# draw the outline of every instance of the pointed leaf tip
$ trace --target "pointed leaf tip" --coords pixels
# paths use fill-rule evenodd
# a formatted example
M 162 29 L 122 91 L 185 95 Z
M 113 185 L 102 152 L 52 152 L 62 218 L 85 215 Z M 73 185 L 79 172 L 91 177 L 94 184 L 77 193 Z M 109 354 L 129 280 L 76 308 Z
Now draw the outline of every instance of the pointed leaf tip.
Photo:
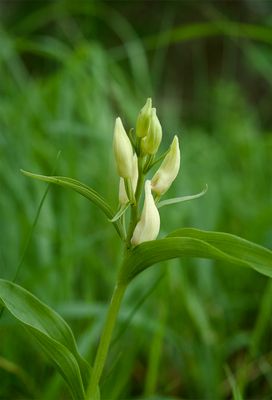
M 120 277 L 120 281 L 129 282 L 140 273 L 149 267 L 157 263 L 175 258 L 180 258 L 187 257 L 212 259 L 237 265 L 237 266 L 251 268 L 267 276 L 272 277 L 272 251 L 256 244 L 236 236 L 230 234 L 219 232 L 210 232 L 189 228 L 184 228 L 173 232 L 163 239 L 146 242 L 139 245 L 128 252 Z
M 100 194 L 90 187 L 83 183 L 79 181 L 72 178 L 61 176 L 50 176 L 35 174 L 24 170 L 20 170 L 24 175 L 44 182 L 51 183 L 67 188 L 71 189 L 86 198 L 101 209 L 101 210 L 106 216 L 110 220 L 114 217 L 114 213 L 112 209 L 104 198 Z M 117 220 L 113 224 L 117 232 L 121 239 L 123 239 L 124 234 L 121 226 Z
M 169 205 L 176 204 L 182 202 L 193 200 L 201 197 L 206 194 L 206 193 L 208 190 L 208 185 L 206 184 L 204 188 L 201 192 L 194 195 L 183 196 L 175 198 L 163 200 L 158 203 L 157 206 L 159 208 Z

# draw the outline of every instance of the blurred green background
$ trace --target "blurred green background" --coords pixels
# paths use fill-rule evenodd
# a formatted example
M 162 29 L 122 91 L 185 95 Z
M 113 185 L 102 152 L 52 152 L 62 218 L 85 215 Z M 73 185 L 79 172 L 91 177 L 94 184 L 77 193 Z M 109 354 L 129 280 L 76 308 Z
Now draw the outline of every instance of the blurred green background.
M 0 15 L 0 278 L 15 280 L 58 311 L 72 325 L 81 351 L 89 360 L 93 359 L 120 257 L 120 245 L 113 229 L 101 213 L 85 199 L 67 190 L 51 187 L 39 212 L 46 185 L 22 176 L 18 170 L 22 168 L 36 173 L 66 175 L 83 181 L 104 195 L 113 207 L 118 207 L 118 181 L 112 153 L 112 136 L 115 117 L 121 116 L 127 129 L 135 125 L 136 117 L 146 98 L 151 96 L 163 127 L 162 152 L 169 145 L 174 134 L 178 134 L 181 142 L 182 162 L 181 171 L 167 197 L 197 193 L 207 183 L 210 189 L 203 198 L 176 206 L 163 208 L 161 212 L 161 236 L 178 227 L 187 226 L 230 232 L 272 248 L 272 90 L 272 2 L 259 0 L 229 1 L 28 1 L 1 1 Z M 272 399 L 272 319 L 272 285 L 269 280 L 255 272 L 204 260 L 181 260 L 157 265 L 138 277 L 128 290 L 121 312 L 103 381 L 102 398 L 111 400 L 148 399 Z M 9 400 L 22 399 L 70 399 L 69 394 L 63 381 L 20 326 L 5 312 L 0 320 L 0 398 Z

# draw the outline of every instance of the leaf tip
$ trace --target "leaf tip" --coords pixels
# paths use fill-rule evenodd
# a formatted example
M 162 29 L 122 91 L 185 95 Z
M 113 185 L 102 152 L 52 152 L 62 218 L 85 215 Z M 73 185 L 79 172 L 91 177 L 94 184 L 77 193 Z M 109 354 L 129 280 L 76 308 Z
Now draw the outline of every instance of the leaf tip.
M 20 171 L 24 176 L 28 176 L 29 174 L 30 173 L 21 168 Z

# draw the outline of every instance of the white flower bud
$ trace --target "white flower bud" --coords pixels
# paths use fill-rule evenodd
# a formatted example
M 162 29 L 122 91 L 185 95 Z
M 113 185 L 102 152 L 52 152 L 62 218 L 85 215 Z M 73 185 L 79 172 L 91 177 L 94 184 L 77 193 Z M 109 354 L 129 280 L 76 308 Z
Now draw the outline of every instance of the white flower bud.
M 180 154 L 178 137 L 175 136 L 169 150 L 157 172 L 155 174 L 151 181 L 151 187 L 153 192 L 160 196 L 164 194 L 169 188 L 176 177 L 178 173 L 180 166 Z
M 131 178 L 133 173 L 133 151 L 131 143 L 126 133 L 121 120 L 119 117 L 116 120 L 114 132 L 113 146 L 116 163 L 119 176 L 125 178 Z
M 137 156 L 135 153 L 133 156 L 133 172 L 131 180 L 132 184 L 133 193 L 135 194 L 136 189 L 138 180 L 138 161 Z M 124 180 L 123 178 L 120 178 L 119 189 L 119 203 L 122 205 L 126 204 L 129 200 L 126 192 Z
M 136 135 L 139 137 L 143 137 L 147 135 L 150 124 L 151 116 L 151 111 L 152 103 L 151 98 L 148 98 L 145 105 L 144 106 L 141 110 L 138 116 L 136 124 Z
M 154 201 L 153 196 L 151 192 L 151 184 L 148 179 L 145 183 L 145 199 L 143 208 L 142 213 L 140 219 L 135 228 L 131 241 L 132 245 L 135 246 L 141 243 L 146 241 L 155 240 L 159 234 L 160 224 L 160 218 L 159 213 Z
M 151 114 L 151 118 L 150 125 L 147 136 L 144 137 L 141 143 L 141 148 L 143 153 L 152 155 L 156 153 L 158 149 L 161 142 L 162 136 L 162 130 L 161 125 L 158 118 L 156 114 L 156 109 L 152 107 Z

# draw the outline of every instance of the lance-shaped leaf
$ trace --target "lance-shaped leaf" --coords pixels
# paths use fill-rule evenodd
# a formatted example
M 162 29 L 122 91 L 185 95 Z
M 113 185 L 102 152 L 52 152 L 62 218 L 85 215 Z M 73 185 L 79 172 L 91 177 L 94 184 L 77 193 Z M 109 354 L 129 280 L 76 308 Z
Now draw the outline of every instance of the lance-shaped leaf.
M 80 194 L 86 198 L 100 208 L 110 221 L 113 219 L 115 215 L 114 212 L 103 197 L 94 190 L 85 184 L 72 178 L 60 176 L 48 176 L 31 173 L 27 171 L 21 170 L 24 175 L 32 178 L 61 186 L 67 188 L 69 188 Z M 114 221 L 113 224 L 119 236 L 122 238 L 124 237 L 123 231 L 119 221 Z
M 129 207 L 130 205 L 130 203 L 126 203 L 126 204 L 121 205 L 117 211 L 114 217 L 110 220 L 108 221 L 112 222 L 115 222 L 120 219 Z
M 188 257 L 212 259 L 231 263 L 243 267 L 252 268 L 268 276 L 272 277 L 272 252 L 265 248 L 243 239 L 230 234 L 222 233 L 200 231 L 192 229 L 182 229 L 172 233 L 163 239 L 143 243 L 128 252 L 122 269 L 119 277 L 120 281 L 129 282 L 137 275 L 149 267 L 159 262 L 176 258 Z
M 158 202 L 157 207 L 158 208 L 164 207 L 165 206 L 174 204 L 178 203 L 193 200 L 202 197 L 206 193 L 208 189 L 208 185 L 206 184 L 205 188 L 199 193 L 198 193 L 194 195 L 190 195 L 184 196 L 168 199 L 161 201 Z
M 69 386 L 73 399 L 78 400 L 84 399 L 85 394 L 84 390 L 87 386 L 90 373 L 90 367 L 86 360 L 82 358 L 78 352 L 73 334 L 70 328 L 64 320 L 55 312 L 25 289 L 9 281 L 0 279 L 0 305 L 3 305 L 23 326 L 37 341 L 42 351 L 50 358 Z
M 189 237 L 201 240 L 234 257 L 244 260 L 253 268 L 259 272 L 272 278 L 272 252 L 271 250 L 252 242 L 237 236 L 228 233 L 199 230 L 192 228 L 184 228 L 172 232 L 167 237 Z

